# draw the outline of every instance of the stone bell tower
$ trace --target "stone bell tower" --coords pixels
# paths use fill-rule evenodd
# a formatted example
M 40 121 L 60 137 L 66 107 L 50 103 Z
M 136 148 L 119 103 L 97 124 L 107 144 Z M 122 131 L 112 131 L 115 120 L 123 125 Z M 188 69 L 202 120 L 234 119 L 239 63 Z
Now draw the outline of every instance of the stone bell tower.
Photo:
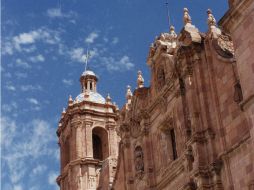
M 81 92 L 73 101 L 71 96 L 69 97 L 67 109 L 64 109 L 58 126 L 57 135 L 59 139 L 61 167 L 61 174 L 57 177 L 57 182 L 60 187 L 60 190 L 84 190 L 111 189 L 111 185 L 114 179 L 118 154 L 118 137 L 116 131 L 118 112 L 118 107 L 112 103 L 109 94 L 105 100 L 97 91 L 96 85 L 99 78 L 93 72 L 87 70 L 80 76 Z

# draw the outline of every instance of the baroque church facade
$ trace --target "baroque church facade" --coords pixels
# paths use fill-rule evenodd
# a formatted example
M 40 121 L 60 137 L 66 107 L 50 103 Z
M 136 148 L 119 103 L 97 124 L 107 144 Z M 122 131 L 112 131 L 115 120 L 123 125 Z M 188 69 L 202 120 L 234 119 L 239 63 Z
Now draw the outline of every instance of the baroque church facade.
M 103 98 L 97 91 L 96 85 L 99 79 L 94 72 L 86 70 L 80 77 L 81 93 L 74 100 L 69 96 L 68 107 L 62 113 L 57 132 L 59 141 L 61 164 L 61 170 L 57 180 L 60 190 L 186 190 L 254 190 L 254 53 L 254 0 L 229 0 L 229 9 L 219 22 L 219 28 L 211 10 L 207 11 L 208 32 L 204 33 L 200 32 L 192 22 L 189 11 L 185 7 L 183 16 L 184 26 L 180 33 L 176 34 L 173 25 L 168 33 L 161 33 L 152 44 L 149 50 L 147 61 L 148 66 L 151 71 L 151 82 L 149 87 L 144 87 L 144 80 L 139 70 L 137 80 L 137 88 L 132 92 L 128 85 L 126 95 L 126 103 L 121 110 L 111 100 L 110 96 Z

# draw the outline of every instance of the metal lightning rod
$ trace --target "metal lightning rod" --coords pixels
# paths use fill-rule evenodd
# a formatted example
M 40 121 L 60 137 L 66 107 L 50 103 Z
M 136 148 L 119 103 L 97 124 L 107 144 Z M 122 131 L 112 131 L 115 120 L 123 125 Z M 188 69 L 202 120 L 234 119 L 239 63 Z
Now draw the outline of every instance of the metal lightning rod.
M 171 26 L 170 15 L 169 9 L 169 5 L 168 0 L 166 0 L 166 4 L 165 2 L 167 10 L 168 23 L 169 27 Z

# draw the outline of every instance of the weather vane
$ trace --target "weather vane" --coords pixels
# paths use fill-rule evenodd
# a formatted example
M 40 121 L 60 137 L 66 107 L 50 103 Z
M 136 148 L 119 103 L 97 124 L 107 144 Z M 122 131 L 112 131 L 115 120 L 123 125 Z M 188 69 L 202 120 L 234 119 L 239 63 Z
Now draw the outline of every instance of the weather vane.
M 165 2 L 167 10 L 168 24 L 170 28 L 170 26 L 171 25 L 170 18 L 169 5 L 168 0 L 166 0 L 166 4 Z

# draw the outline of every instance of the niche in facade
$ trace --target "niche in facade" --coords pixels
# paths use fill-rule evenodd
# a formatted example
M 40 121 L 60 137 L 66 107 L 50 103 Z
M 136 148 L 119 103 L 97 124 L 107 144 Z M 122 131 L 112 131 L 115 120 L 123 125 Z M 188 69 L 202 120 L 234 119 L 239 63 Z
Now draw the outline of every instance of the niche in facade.
M 103 128 L 99 127 L 95 127 L 92 132 L 93 151 L 93 158 L 101 161 L 107 159 L 109 155 L 108 140 L 108 136 L 107 131 Z

